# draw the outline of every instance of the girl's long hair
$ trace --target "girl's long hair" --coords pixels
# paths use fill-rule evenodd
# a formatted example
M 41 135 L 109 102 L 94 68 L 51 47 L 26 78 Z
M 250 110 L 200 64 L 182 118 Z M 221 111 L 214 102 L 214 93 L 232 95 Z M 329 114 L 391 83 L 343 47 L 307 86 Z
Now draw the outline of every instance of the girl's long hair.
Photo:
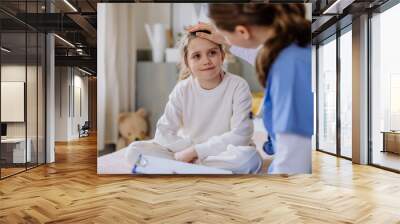
M 311 43 L 311 22 L 305 18 L 306 13 L 304 4 L 298 4 L 290 3 L 284 4 L 264 3 L 248 3 L 246 4 L 209 4 L 209 16 L 214 22 L 218 28 L 232 33 L 237 25 L 250 26 L 264 26 L 272 30 L 273 36 L 267 39 L 257 56 L 256 63 L 256 70 L 260 84 L 265 88 L 268 73 L 272 64 L 282 50 L 294 42 L 301 47 L 305 47 Z

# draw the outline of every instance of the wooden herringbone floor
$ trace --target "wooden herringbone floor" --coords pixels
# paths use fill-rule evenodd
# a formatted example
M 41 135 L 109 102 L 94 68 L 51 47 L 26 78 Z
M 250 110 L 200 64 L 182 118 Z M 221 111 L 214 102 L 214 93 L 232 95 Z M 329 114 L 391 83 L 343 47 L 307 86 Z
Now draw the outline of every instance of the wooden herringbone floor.
M 400 223 L 400 175 L 382 170 L 373 167 L 354 165 L 349 161 L 337 158 L 317 152 L 313 153 L 313 175 L 283 176 L 231 176 L 223 177 L 201 176 L 172 177 L 168 176 L 146 177 L 120 176 L 97 176 L 96 171 L 96 138 L 90 137 L 79 141 L 56 145 L 56 163 L 40 167 L 4 180 L 0 182 L 0 223 L 178 223 L 211 223 L 215 224 L 236 223 L 374 223 Z

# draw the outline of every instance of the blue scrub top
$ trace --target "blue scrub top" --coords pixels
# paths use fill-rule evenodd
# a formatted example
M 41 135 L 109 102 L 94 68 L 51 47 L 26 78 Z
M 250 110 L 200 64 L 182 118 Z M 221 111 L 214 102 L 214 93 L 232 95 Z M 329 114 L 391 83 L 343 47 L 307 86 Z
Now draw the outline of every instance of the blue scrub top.
M 263 122 L 271 138 L 272 148 L 276 150 L 275 143 L 275 138 L 277 133 L 295 134 L 310 138 L 313 134 L 313 105 L 311 61 L 311 46 L 301 47 L 293 43 L 281 51 L 276 59 L 271 66 L 266 83 L 263 113 Z

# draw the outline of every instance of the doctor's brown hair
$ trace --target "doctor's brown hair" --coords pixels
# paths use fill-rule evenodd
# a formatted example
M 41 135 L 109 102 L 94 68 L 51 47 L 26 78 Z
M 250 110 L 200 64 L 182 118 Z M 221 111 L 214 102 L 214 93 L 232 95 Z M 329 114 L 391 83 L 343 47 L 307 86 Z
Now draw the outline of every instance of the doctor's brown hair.
M 311 41 L 311 22 L 305 18 L 305 8 L 304 4 L 276 4 L 258 3 L 236 4 L 209 4 L 209 16 L 214 22 L 217 27 L 222 30 L 233 32 L 236 26 L 241 25 L 246 27 L 253 26 L 263 26 L 272 30 L 273 36 L 267 39 L 257 56 L 256 63 L 256 70 L 260 84 L 265 88 L 268 73 L 272 64 L 282 50 L 291 44 L 296 43 L 302 47 L 306 47 Z

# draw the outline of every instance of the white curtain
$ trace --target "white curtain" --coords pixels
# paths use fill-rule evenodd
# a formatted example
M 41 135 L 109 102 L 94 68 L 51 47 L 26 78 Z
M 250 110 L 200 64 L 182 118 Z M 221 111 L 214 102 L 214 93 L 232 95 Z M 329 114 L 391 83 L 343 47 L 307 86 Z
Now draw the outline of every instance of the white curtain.
M 106 143 L 117 143 L 118 133 L 117 119 L 120 112 L 131 111 L 135 111 L 135 78 L 136 56 L 136 42 L 134 30 L 135 26 L 134 20 L 135 10 L 134 4 L 123 4 L 102 3 L 98 4 L 97 25 L 97 51 L 98 97 L 98 137 L 97 141 L 99 150 L 103 150 Z

